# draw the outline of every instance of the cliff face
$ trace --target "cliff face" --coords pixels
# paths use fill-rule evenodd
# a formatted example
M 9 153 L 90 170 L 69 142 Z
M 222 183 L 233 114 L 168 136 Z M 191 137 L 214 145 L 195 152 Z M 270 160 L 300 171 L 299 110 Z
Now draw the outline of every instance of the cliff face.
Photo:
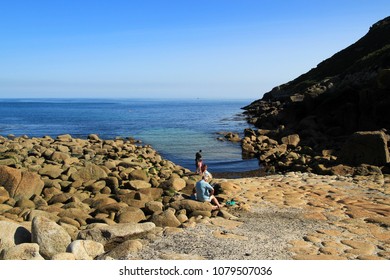
M 281 136 L 299 132 L 303 144 L 321 148 L 336 147 L 349 135 L 357 131 L 388 130 L 390 125 L 390 16 L 373 25 L 367 34 L 355 43 L 322 62 L 317 67 L 287 83 L 276 87 L 262 98 L 245 107 L 249 122 L 262 129 L 279 129 Z

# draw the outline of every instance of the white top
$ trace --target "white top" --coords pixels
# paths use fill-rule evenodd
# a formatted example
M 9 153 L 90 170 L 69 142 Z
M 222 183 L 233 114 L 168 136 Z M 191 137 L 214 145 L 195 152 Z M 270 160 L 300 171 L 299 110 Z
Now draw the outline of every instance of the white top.
M 209 180 L 212 179 L 212 175 L 209 171 L 205 170 L 204 174 L 203 174 L 205 178 L 208 178 Z

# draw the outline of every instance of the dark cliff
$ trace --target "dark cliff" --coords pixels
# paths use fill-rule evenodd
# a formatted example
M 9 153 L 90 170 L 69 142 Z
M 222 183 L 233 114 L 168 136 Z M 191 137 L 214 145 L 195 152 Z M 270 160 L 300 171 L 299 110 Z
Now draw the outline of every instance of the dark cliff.
M 271 92 L 265 93 L 263 98 L 245 107 L 249 122 L 259 128 L 268 129 L 278 129 L 284 134 L 299 133 L 303 143 L 317 148 L 336 147 L 349 135 L 356 131 L 369 130 L 388 130 L 390 126 L 390 16 L 373 25 L 367 34 L 355 43 L 322 62 L 315 68 L 300 76 L 294 80 L 274 88 Z

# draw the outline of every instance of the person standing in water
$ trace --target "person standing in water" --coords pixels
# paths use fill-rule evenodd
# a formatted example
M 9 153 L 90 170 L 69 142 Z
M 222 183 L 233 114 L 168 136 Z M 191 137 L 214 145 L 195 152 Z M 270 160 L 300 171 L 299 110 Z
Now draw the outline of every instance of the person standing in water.
M 195 157 L 196 173 L 200 174 L 201 170 L 202 162 L 202 150 L 198 150 L 200 151 L 196 153 Z

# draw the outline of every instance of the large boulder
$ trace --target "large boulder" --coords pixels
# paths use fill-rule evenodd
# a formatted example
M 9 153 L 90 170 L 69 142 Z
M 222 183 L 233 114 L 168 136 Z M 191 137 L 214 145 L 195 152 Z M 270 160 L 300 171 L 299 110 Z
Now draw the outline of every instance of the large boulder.
M 145 204 L 145 213 L 150 214 L 161 213 L 163 211 L 163 207 L 164 207 L 163 203 L 159 201 L 151 201 Z
M 0 166 L 0 185 L 4 186 L 8 192 L 10 196 L 16 200 L 18 200 L 21 198 L 31 198 L 34 194 L 39 196 L 43 190 L 44 184 L 39 175 L 35 173 L 30 172 L 12 168 L 5 166 Z
M 128 258 L 131 254 L 139 252 L 143 247 L 142 243 L 138 240 L 127 240 L 117 246 L 105 254 L 104 253 L 103 259 L 108 257 L 112 258 L 116 260 L 124 260 Z
M 41 169 L 40 169 L 38 173 L 41 175 L 45 175 L 49 176 L 49 177 L 54 179 L 60 177 L 63 171 L 61 168 L 61 166 L 57 165 L 48 164 Z
M 171 203 L 170 206 L 176 210 L 179 210 L 184 209 L 188 212 L 190 213 L 196 211 L 211 211 L 212 209 L 212 205 L 208 202 L 203 202 L 187 199 L 182 199 L 184 200 L 179 200 Z
M 87 229 L 80 231 L 78 235 L 78 239 L 87 240 L 93 240 L 101 243 L 104 245 L 109 242 L 118 239 L 128 239 L 133 236 L 145 234 L 149 232 L 155 228 L 155 224 L 150 222 L 145 223 L 125 223 L 113 225 L 99 224 L 95 224 L 91 227 Z
M 131 188 L 129 189 L 137 190 L 151 188 L 152 186 L 151 184 L 143 180 L 133 180 L 126 183 L 126 187 Z
M 75 257 L 76 260 L 91 260 L 100 255 L 104 253 L 104 247 L 101 243 L 91 240 L 76 240 L 69 244 L 67 248 L 67 252 L 72 253 Z
M 129 179 L 132 180 L 142 180 L 147 182 L 151 179 L 148 176 L 148 175 L 145 170 L 135 169 L 137 170 L 133 170 L 129 175 Z
M 159 188 L 147 188 L 145 189 L 141 189 L 138 191 L 139 193 L 144 195 L 148 197 L 149 197 L 150 200 L 156 200 L 160 199 L 163 193 L 163 189 Z
M 76 181 L 80 180 L 85 182 L 87 181 L 94 180 L 98 180 L 104 178 L 108 177 L 107 176 L 106 172 L 100 167 L 94 164 L 89 163 L 83 168 L 79 170 L 79 171 L 72 174 L 71 177 L 74 181 Z
M 146 219 L 144 212 L 140 209 L 135 207 L 127 206 L 129 207 L 124 208 L 119 211 L 118 212 L 116 216 L 116 221 L 119 223 L 128 223 L 130 222 L 137 223 L 141 221 Z
M 0 258 L 0 259 L 7 260 L 44 260 L 44 259 L 39 253 L 39 245 L 35 243 L 23 243 L 11 248 L 6 249 L 1 253 Z
M 22 226 L 17 223 L 8 221 L 0 221 L 0 251 L 4 249 L 7 249 L 15 246 L 16 245 L 23 243 L 27 243 L 31 242 L 31 234 L 29 230 Z
M 60 152 L 55 151 L 55 152 L 52 153 L 50 157 L 51 160 L 57 162 L 61 163 L 70 158 L 70 155 L 68 153 Z
M 343 162 L 348 163 L 353 165 L 366 164 L 374 165 L 378 166 L 382 166 L 390 161 L 389 153 L 386 136 L 382 131 L 363 131 L 359 132 L 356 132 L 349 137 L 342 148 L 340 157 Z
M 299 142 L 300 142 L 300 138 L 298 134 L 292 134 L 284 137 L 282 137 L 281 141 L 282 143 L 292 147 L 294 147 L 298 146 Z
M 171 208 L 170 208 L 161 213 L 157 214 L 153 214 L 150 221 L 154 223 L 156 226 L 161 227 L 177 227 L 181 225 L 181 223 L 177 218 L 175 215 L 175 210 Z
M 55 138 L 58 140 L 62 142 L 71 142 L 72 140 L 72 136 L 69 134 L 62 134 L 64 135 L 59 135 Z
M 71 238 L 65 229 L 56 223 L 47 218 L 40 216 L 36 216 L 32 221 L 32 242 L 37 243 L 40 247 L 40 253 L 44 258 L 49 259 L 53 256 L 59 253 L 65 252 L 68 246 L 71 242 Z
M 166 181 L 165 181 L 161 184 L 162 188 L 167 189 L 172 189 L 176 191 L 180 191 L 184 189 L 186 186 L 186 182 L 185 180 L 181 178 L 173 177 Z

